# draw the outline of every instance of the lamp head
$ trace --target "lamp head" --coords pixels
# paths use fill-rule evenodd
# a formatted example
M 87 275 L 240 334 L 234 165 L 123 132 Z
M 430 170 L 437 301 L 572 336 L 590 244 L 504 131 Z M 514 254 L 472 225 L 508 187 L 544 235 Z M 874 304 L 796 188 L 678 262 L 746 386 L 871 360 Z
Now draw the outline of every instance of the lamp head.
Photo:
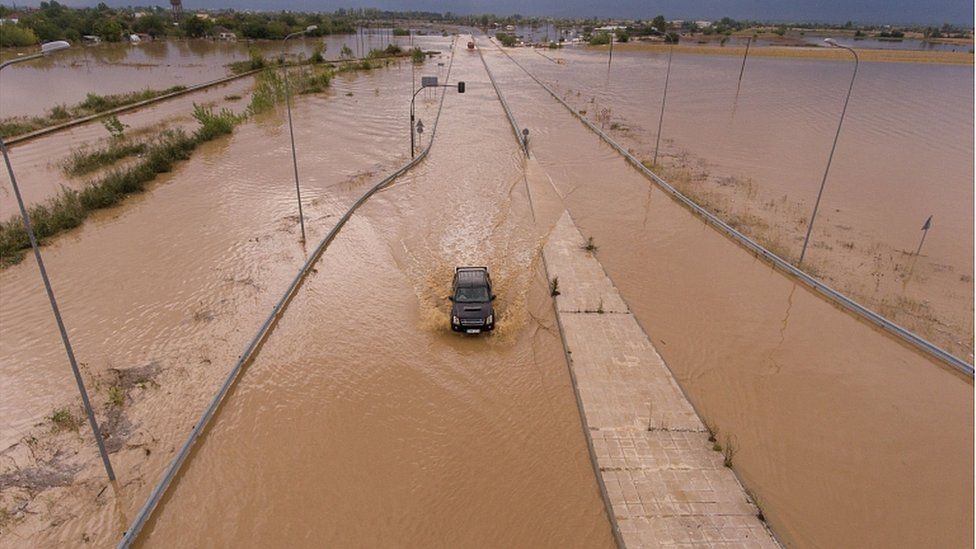
M 825 37 L 824 42 L 833 47 L 840 47 L 834 38 L 826 38 Z
M 305 32 L 310 32 L 314 31 L 318 29 L 318 26 L 316 25 L 308 25 L 310 26 L 306 27 Z
M 55 52 L 60 50 L 69 48 L 70 44 L 66 41 L 51 41 L 53 42 L 48 42 L 41 45 L 41 54 L 48 55 Z

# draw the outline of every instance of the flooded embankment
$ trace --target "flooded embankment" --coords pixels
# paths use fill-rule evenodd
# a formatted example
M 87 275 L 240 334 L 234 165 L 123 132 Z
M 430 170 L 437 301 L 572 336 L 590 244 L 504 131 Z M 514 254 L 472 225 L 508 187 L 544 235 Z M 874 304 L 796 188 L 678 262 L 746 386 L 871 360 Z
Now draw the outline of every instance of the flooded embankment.
M 973 65 L 953 66 L 912 63 L 875 63 L 863 57 L 803 266 L 804 270 L 971 364 L 973 357 Z M 853 70 L 851 57 L 829 60 L 753 57 L 758 48 L 751 51 L 737 95 L 742 58 L 674 53 L 661 136 L 662 171 L 673 184 L 726 221 L 789 260 L 797 262 Z M 639 158 L 653 161 L 667 64 L 667 49 L 615 52 L 611 69 L 604 54 L 598 51 L 572 49 L 544 52 L 551 60 L 524 48 L 510 50 L 531 71 L 556 89 L 557 93 Z M 915 256 L 922 234 L 920 229 L 930 214 L 934 219 L 920 256 Z
M 82 227 L 54 239 L 42 251 L 119 477 L 118 485 L 107 487 L 88 427 L 56 433 L 49 418 L 60 408 L 80 416 L 79 399 L 32 259 L 0 271 L 0 418 L 2 506 L 9 520 L 0 538 L 0 545 L 60 545 L 92 541 L 105 547 L 117 540 L 230 368 L 312 248 L 367 187 L 409 158 L 407 106 L 411 92 L 412 66 L 403 62 L 369 72 L 337 74 L 326 93 L 299 97 L 294 102 L 295 128 L 309 245 L 300 244 L 290 149 L 283 108 L 257 116 L 237 128 L 233 135 L 201 145 L 192 158 L 159 177 L 145 194 L 128 197 L 121 206 L 93 214 Z M 77 143 L 56 133 L 13 150 L 14 166 L 54 157 Z M 182 105 L 166 103 L 125 115 L 132 126 L 151 127 L 155 117 L 183 112 Z M 78 139 L 97 138 L 105 129 L 85 126 L 70 131 Z M 418 112 L 425 118 L 437 107 L 433 97 L 418 100 Z M 436 61 L 429 61 L 425 70 L 437 72 Z M 40 181 L 26 177 L 23 188 Z M 440 40 L 440 48 L 446 50 L 450 41 Z
M 394 37 L 380 29 L 366 30 L 359 36 L 353 34 L 289 40 L 286 45 L 277 40 L 241 41 L 187 40 L 169 39 L 130 44 L 126 43 L 78 44 L 49 57 L 9 67 L 3 71 L 3 92 L 0 96 L 0 118 L 39 115 L 57 105 L 72 105 L 83 101 L 88 93 L 107 95 L 151 89 L 161 89 L 176 85 L 189 86 L 205 83 L 230 74 L 229 64 L 247 60 L 252 49 L 269 60 L 278 57 L 285 48 L 290 55 L 310 55 L 318 42 L 325 45 L 324 55 L 330 59 L 338 59 L 343 46 L 348 46 L 356 57 L 365 57 L 372 48 L 384 48 L 391 42 L 406 47 L 417 46 L 436 50 L 444 39 L 439 36 Z M 4 55 L 32 54 L 37 48 L 4 49 Z M 43 90 L 43 97 L 38 97 L 38 90 Z
M 776 535 L 788 545 L 802 547 L 875 546 L 896 547 L 937 546 L 966 547 L 973 544 L 973 381 L 828 303 L 714 231 L 638 173 L 494 47 L 481 40 L 489 63 L 521 125 L 531 129 L 533 153 L 550 177 L 584 236 L 593 237 L 597 256 L 704 420 L 717 431 L 720 443 L 736 448 L 732 465 L 759 502 Z M 519 55 L 550 62 L 529 51 Z
M 534 226 L 523 180 L 521 156 L 476 52 L 458 51 L 450 79 L 467 81 L 467 93 L 460 95 L 449 89 L 433 149 L 424 162 L 364 205 L 328 249 L 197 448 L 141 540 L 148 546 L 196 545 L 495 546 L 608 547 L 613 543 L 583 435 L 538 252 L 549 225 Z M 495 283 L 498 328 L 490 336 L 468 337 L 452 334 L 448 325 L 450 280 L 456 265 L 488 265 Z
M 73 152 L 94 150 L 116 141 L 100 119 L 10 147 L 10 157 L 15 168 L 23 199 L 28 207 L 43 202 L 59 193 L 62 187 L 79 190 L 97 176 L 99 172 L 71 177 L 65 173 L 65 166 Z M 180 128 L 190 132 L 198 126 L 192 115 L 195 104 L 218 109 L 226 108 L 240 114 L 248 107 L 249 94 L 254 84 L 253 76 L 244 78 L 160 102 L 143 108 L 118 115 L 118 119 L 124 126 L 121 136 L 131 141 L 143 141 L 152 139 L 168 129 Z M 12 190 L 8 183 L 0 188 L 0 221 L 20 214 Z

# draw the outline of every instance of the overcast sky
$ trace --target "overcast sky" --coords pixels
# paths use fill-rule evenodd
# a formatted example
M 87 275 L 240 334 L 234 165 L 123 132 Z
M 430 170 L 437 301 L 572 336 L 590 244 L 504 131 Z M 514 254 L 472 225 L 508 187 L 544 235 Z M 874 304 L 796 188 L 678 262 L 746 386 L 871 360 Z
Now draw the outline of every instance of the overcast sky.
M 974 0 L 621 0 L 606 2 L 591 0 L 538 0 L 528 1 L 506 0 L 218 0 L 183 0 L 184 8 L 222 8 L 270 10 L 332 11 L 341 7 L 371 7 L 394 10 L 450 11 L 463 14 L 480 13 L 539 15 L 562 17 L 594 16 L 599 17 L 650 18 L 661 13 L 669 19 L 715 19 L 723 17 L 769 21 L 804 21 L 882 23 L 904 24 L 911 23 L 934 24 L 951 23 L 968 27 L 973 26 Z M 137 5 L 169 5 L 167 0 L 105 0 L 111 6 Z M 60 0 L 65 4 L 74 6 L 95 5 L 99 0 Z M 37 5 L 39 0 L 18 3 L 18 5 Z M 11 0 L 0 0 L 9 7 Z

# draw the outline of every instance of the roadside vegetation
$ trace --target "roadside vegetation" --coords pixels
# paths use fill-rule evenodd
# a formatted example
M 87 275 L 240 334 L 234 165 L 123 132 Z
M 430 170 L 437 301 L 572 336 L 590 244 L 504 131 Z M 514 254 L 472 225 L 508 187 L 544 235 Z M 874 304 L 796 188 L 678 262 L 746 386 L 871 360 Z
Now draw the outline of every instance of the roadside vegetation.
M 54 40 L 82 41 L 82 37 L 91 36 L 105 42 L 118 42 L 126 40 L 130 34 L 144 34 L 153 38 L 172 37 L 204 38 L 219 32 L 230 32 L 241 38 L 254 39 L 281 39 L 290 33 L 316 24 L 317 29 L 309 32 L 309 36 L 354 33 L 359 19 L 369 16 L 364 10 L 340 10 L 334 13 L 258 12 L 217 11 L 205 18 L 197 17 L 191 12 L 174 26 L 171 11 L 164 6 L 111 8 L 102 3 L 95 7 L 72 8 L 55 1 L 42 2 L 37 10 L 18 7 L 0 6 L 0 18 L 16 17 L 19 22 L 5 24 L 0 39 L 1 46 L 22 47 Z
M 150 139 L 137 141 L 127 138 L 124 133 L 125 126 L 114 117 L 105 120 L 105 125 L 112 135 L 106 145 L 93 149 L 81 149 L 72 153 L 62 164 L 62 170 L 68 175 L 77 176 L 93 173 L 112 166 L 124 158 L 136 157 L 139 159 L 124 167 L 113 169 L 93 180 L 80 190 L 64 188 L 55 197 L 29 208 L 30 219 L 38 240 L 42 241 L 80 225 L 92 211 L 113 206 L 122 201 L 127 195 L 142 192 L 157 175 L 171 171 L 178 162 L 189 158 L 199 145 L 233 132 L 235 127 L 251 115 L 267 111 L 284 100 L 284 81 L 281 70 L 267 70 L 259 73 L 248 109 L 242 114 L 195 105 L 193 115 L 200 126 L 191 134 L 179 129 L 165 131 Z M 337 69 L 327 64 L 304 64 L 287 67 L 292 95 L 319 93 L 330 87 L 333 76 L 338 72 L 365 70 L 387 65 L 406 54 L 397 46 L 371 52 L 371 59 L 342 63 Z M 0 269 L 18 263 L 30 247 L 29 239 L 19 215 L 0 223 Z M 88 104 L 103 104 L 100 100 L 92 100 Z
M 496 37 L 501 44 L 506 47 L 513 47 L 517 44 L 517 39 L 514 34 L 500 32 L 496 34 Z
M 114 170 L 89 183 L 81 190 L 63 188 L 61 192 L 47 201 L 30 207 L 29 213 L 36 236 L 41 241 L 80 225 L 92 211 L 117 205 L 127 195 L 140 192 L 159 174 L 171 171 L 177 162 L 188 159 L 196 147 L 205 142 L 230 133 L 245 118 L 226 109 L 219 111 L 196 105 L 193 115 L 200 125 L 194 133 L 188 134 L 181 130 L 167 130 L 145 145 L 141 159 L 129 167 Z M 30 247 L 28 236 L 19 215 L 0 223 L 0 267 L 5 267 L 19 262 Z M 83 165 L 90 165 L 97 160 L 87 160 Z
M 105 166 L 111 165 L 124 158 L 145 153 L 148 147 L 146 142 L 130 141 L 124 138 L 113 138 L 107 145 L 93 149 L 84 148 L 73 151 L 62 164 L 62 170 L 66 175 L 74 177 L 85 175 L 95 171 Z
M 89 93 L 85 100 L 73 106 L 58 105 L 48 111 L 45 115 L 29 117 L 11 117 L 0 119 L 0 137 L 7 138 L 24 134 L 44 128 L 129 105 L 186 89 L 186 86 L 175 86 L 161 90 L 149 89 L 127 93 L 104 95 Z

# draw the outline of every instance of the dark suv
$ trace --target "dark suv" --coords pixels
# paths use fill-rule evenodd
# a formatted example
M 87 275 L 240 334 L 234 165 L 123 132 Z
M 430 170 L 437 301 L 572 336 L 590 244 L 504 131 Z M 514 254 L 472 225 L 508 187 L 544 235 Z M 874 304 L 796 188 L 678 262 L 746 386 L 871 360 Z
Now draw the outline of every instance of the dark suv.
M 496 296 L 492 292 L 491 280 L 486 267 L 456 267 L 452 287 L 452 294 L 449 299 L 453 302 L 451 313 L 451 327 L 455 332 L 477 333 L 494 330 L 494 313 L 492 303 Z

